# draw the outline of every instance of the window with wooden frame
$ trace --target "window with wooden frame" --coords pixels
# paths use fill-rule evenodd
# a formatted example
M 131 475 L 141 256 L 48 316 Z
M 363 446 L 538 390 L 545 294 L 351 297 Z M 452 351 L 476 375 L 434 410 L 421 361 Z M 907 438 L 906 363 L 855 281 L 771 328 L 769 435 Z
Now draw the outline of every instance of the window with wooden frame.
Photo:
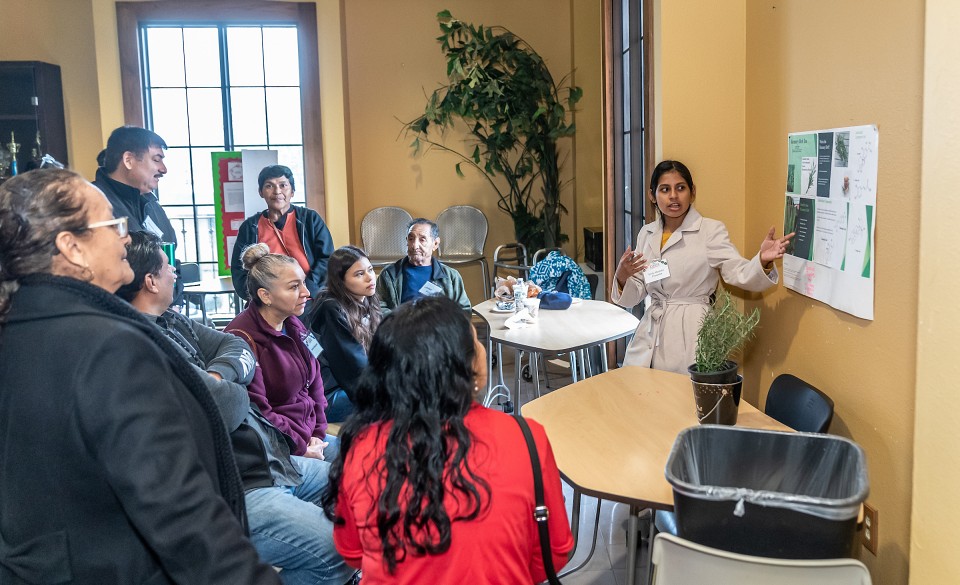
M 616 264 L 626 247 L 635 245 L 635 239 L 647 216 L 646 181 L 654 165 L 652 41 L 653 0 L 604 0 L 605 125 L 606 173 L 605 179 L 606 205 L 605 265 L 612 267 L 606 271 L 607 290 L 612 290 Z M 625 343 L 621 340 L 618 344 L 618 360 L 622 359 Z M 638 316 L 642 313 L 642 304 L 633 309 Z
M 279 163 L 291 167 L 296 183 L 296 202 L 324 212 L 325 206 L 320 123 L 316 12 L 314 3 L 239 1 L 208 1 L 120 2 L 116 4 L 125 123 L 155 130 L 167 143 L 167 175 L 160 183 L 157 196 L 178 232 L 180 260 L 200 263 L 204 278 L 215 276 L 217 259 L 210 152 L 249 148 L 278 150 Z

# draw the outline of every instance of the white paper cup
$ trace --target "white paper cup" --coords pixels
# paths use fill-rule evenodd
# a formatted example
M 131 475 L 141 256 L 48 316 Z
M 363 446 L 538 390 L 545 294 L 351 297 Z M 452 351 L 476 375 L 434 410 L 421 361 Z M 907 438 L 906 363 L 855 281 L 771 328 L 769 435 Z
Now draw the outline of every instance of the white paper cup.
M 524 304 L 527 309 L 532 317 L 536 318 L 538 315 L 540 303 L 540 298 L 528 298 L 524 300 Z

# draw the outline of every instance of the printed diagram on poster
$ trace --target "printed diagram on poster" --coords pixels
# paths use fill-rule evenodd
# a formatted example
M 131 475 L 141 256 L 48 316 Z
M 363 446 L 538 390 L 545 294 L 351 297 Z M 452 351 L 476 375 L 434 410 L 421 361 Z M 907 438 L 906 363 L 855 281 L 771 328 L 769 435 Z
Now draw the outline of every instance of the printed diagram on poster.
M 873 320 L 874 294 L 875 238 L 878 162 L 878 131 L 875 125 L 789 133 L 784 212 L 784 233 L 796 232 L 783 261 L 784 284 L 789 288 L 861 318 Z

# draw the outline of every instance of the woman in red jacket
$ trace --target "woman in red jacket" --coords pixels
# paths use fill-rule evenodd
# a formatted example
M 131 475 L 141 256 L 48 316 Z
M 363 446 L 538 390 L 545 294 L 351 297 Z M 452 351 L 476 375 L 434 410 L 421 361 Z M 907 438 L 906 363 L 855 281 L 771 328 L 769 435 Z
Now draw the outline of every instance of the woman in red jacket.
M 347 563 L 362 569 L 363 584 L 404 583 L 537 583 L 546 579 L 538 533 L 532 514 L 535 507 L 532 464 L 519 426 L 509 415 L 483 407 L 474 398 L 486 384 L 486 355 L 467 317 L 457 304 L 444 296 L 426 297 L 401 305 L 382 322 L 370 346 L 369 365 L 358 382 L 356 410 L 340 429 L 341 455 L 332 465 L 329 489 L 323 499 L 326 514 L 335 520 L 334 542 Z M 541 463 L 554 567 L 563 566 L 573 545 L 554 457 L 542 426 L 529 420 Z
M 331 460 L 335 446 L 323 451 L 329 445 L 325 433 L 327 423 L 324 412 L 326 402 L 318 359 L 319 345 L 298 318 L 303 313 L 310 294 L 305 284 L 303 270 L 292 257 L 270 253 L 266 243 L 257 243 L 242 252 L 243 267 L 248 271 L 247 285 L 251 301 L 246 309 L 224 329 L 246 340 L 253 350 L 258 366 L 253 380 L 247 388 L 251 401 L 269 421 L 294 442 L 293 454 Z

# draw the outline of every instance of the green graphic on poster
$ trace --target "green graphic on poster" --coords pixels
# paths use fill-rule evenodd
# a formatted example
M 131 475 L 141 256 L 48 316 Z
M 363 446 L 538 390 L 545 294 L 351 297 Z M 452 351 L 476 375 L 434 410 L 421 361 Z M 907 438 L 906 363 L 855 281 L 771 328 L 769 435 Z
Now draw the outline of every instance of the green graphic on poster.
M 817 133 L 797 134 L 788 136 L 788 160 L 786 193 L 795 195 L 804 193 L 808 190 L 811 174 L 815 177 L 815 169 L 810 168 L 811 160 L 815 163 L 817 155 Z

